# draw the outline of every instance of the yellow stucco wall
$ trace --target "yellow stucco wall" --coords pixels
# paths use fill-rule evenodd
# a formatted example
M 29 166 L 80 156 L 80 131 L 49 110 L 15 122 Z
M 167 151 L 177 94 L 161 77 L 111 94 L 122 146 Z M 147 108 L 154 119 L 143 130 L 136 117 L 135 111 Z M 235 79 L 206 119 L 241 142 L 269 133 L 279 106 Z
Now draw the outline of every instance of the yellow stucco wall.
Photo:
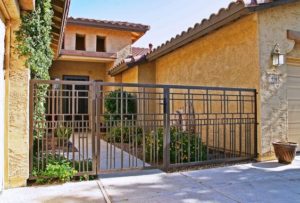
M 139 83 L 152 84 L 154 84 L 156 81 L 156 73 L 155 62 L 151 62 L 149 63 L 145 63 L 140 65 L 138 71 L 138 77 Z
M 63 79 L 64 74 L 65 75 L 78 76 L 88 76 L 90 80 L 99 80 L 104 81 L 106 77 L 107 73 L 107 69 L 105 64 L 101 63 L 89 62 L 80 62 L 60 61 L 54 61 L 52 66 L 50 69 L 50 74 L 51 78 L 56 78 Z
M 123 73 L 125 74 L 122 74 L 122 82 L 125 83 L 137 83 L 138 81 L 138 77 L 139 71 L 137 66 L 131 68 L 127 71 Z
M 259 56 L 258 33 L 258 21 L 257 14 L 252 14 L 236 21 L 212 33 L 178 49 L 154 61 L 139 65 L 138 72 L 138 83 L 145 83 L 185 85 L 230 87 L 245 88 L 251 88 L 259 90 L 260 86 Z M 136 71 L 134 67 L 122 73 L 122 78 L 132 81 L 136 81 L 133 77 L 132 71 Z M 173 103 L 174 108 L 179 110 L 185 104 L 181 102 Z M 258 135 L 258 141 L 261 138 L 260 129 Z M 260 110 L 258 107 L 258 118 L 260 118 Z M 158 110 L 158 107 L 153 107 L 153 110 Z M 181 93 L 178 89 L 177 93 Z M 258 101 L 261 99 L 258 96 Z M 199 105 L 194 104 L 199 108 Z
M 148 62 L 150 63 L 145 63 L 137 65 L 138 66 L 131 67 L 125 71 L 115 76 L 115 78 L 120 78 L 122 79 L 118 82 L 129 83 L 136 83 L 151 84 L 155 84 L 155 62 Z
M 259 55 L 257 14 L 252 14 L 236 21 L 214 32 L 168 54 L 157 59 L 156 64 L 155 82 L 158 84 L 195 85 L 199 86 L 226 87 L 247 88 L 260 89 Z M 179 109 L 184 103 L 176 103 L 174 107 Z M 261 138 L 260 129 L 257 136 L 259 141 Z M 260 118 L 260 110 L 258 107 L 258 118 Z M 258 101 L 261 99 L 258 96 Z M 211 143 L 210 139 L 208 142 Z
M 158 59 L 156 65 L 156 83 L 167 84 L 193 85 L 216 86 L 238 87 L 259 88 L 258 54 L 257 23 L 257 15 L 253 14 L 237 21 L 208 35 L 169 54 Z
M 131 36 L 130 32 L 114 30 L 97 28 L 91 27 L 82 26 L 74 25 L 67 25 L 65 32 L 65 49 L 68 50 L 75 50 L 75 42 L 76 34 L 80 34 L 85 35 L 86 49 L 88 51 L 96 51 L 96 37 L 98 36 L 105 37 L 106 39 L 105 43 L 106 48 L 106 52 L 115 53 L 119 51 L 127 46 L 132 44 Z

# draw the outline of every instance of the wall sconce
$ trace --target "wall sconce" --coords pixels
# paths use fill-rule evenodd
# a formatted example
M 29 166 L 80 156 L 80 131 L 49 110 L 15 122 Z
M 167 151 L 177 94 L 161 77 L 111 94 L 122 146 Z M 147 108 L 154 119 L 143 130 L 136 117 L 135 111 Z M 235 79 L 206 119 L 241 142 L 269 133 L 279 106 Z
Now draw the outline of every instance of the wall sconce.
M 282 53 L 281 53 L 280 49 L 279 44 L 276 44 L 273 50 L 272 55 L 272 63 L 274 64 L 272 64 L 274 68 L 277 68 L 283 65 L 284 65 L 285 61 L 285 55 Z

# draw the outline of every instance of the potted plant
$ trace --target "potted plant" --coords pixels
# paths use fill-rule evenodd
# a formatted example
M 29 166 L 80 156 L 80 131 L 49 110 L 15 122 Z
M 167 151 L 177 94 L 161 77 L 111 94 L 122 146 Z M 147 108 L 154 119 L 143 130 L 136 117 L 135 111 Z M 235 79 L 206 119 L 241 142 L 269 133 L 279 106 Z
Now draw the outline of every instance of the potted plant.
M 298 145 L 297 143 L 291 142 L 274 142 L 273 145 L 275 153 L 276 156 L 279 162 L 279 163 L 288 164 L 292 163 L 292 162 L 294 159 L 295 158 Z

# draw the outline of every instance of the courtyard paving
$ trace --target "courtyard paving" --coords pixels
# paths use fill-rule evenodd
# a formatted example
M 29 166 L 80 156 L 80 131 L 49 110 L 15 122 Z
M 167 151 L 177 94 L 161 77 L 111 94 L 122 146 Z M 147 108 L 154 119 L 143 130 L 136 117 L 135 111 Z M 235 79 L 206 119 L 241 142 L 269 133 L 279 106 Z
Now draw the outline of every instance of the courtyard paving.
M 233 202 L 258 203 L 281 203 L 300 202 L 300 156 L 298 156 L 292 165 L 283 165 L 275 162 L 251 163 L 211 169 L 191 171 L 168 174 L 158 170 L 133 171 L 115 174 L 108 174 L 100 176 L 100 181 L 95 181 L 63 184 L 62 185 L 23 188 L 7 190 L 0 196 L 0 202 L 86 202 L 105 202 L 104 194 L 108 195 L 111 202 L 131 202 L 136 203 L 159 202 L 175 202 L 185 203 L 204 202 L 229 203 Z

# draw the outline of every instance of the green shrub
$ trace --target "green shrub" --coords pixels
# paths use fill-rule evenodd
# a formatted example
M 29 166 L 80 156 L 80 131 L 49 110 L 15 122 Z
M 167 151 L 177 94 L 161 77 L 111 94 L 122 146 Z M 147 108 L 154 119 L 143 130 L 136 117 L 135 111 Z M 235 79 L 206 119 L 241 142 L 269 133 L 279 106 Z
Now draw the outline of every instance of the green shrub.
M 37 157 L 34 157 L 34 163 L 33 161 L 34 169 L 32 173 L 32 176 L 37 177 L 37 183 L 41 184 L 44 183 L 50 183 L 56 181 L 61 182 L 65 182 L 69 181 L 74 178 L 72 176 L 76 175 L 79 170 L 79 164 L 82 172 L 84 164 L 84 167 L 85 171 L 92 171 L 93 169 L 93 163 L 91 159 L 86 160 L 82 161 L 74 161 L 74 167 L 72 167 L 73 162 L 67 160 L 64 156 L 60 155 L 48 155 L 48 156 L 47 160 L 45 155 L 43 158 L 43 161 L 40 157 L 40 167 L 39 165 L 40 170 L 37 169 L 38 167 Z M 88 175 L 84 175 L 84 177 L 81 177 L 80 180 L 91 180 L 91 177 L 87 178 Z
M 124 114 L 123 119 L 126 119 L 131 120 L 136 118 L 132 116 L 132 114 L 136 114 L 137 111 L 136 106 L 136 97 L 131 94 L 125 91 L 121 92 L 121 90 L 116 90 L 114 91 L 109 93 L 105 98 L 104 107 L 105 105 L 106 112 L 105 119 L 110 121 L 112 120 L 114 121 L 121 120 L 121 112 L 123 113 Z M 123 105 L 122 112 L 121 109 L 121 103 L 123 100 Z M 122 99 L 120 98 L 123 97 Z
M 107 135 L 107 141 L 112 142 L 121 143 L 121 138 L 123 135 L 123 143 L 129 143 L 129 139 L 131 142 L 131 143 L 137 141 L 138 145 L 140 145 L 142 144 L 143 134 L 142 128 L 133 128 L 125 127 L 121 128 L 120 126 L 116 126 L 111 128 Z
M 77 174 L 77 171 L 72 167 L 70 162 L 64 160 L 62 161 L 55 161 L 50 163 L 50 161 L 47 165 L 45 170 L 41 172 L 36 174 L 38 176 L 37 181 L 37 183 L 47 183 L 55 181 L 62 182 L 66 182 L 70 181 L 73 177 L 73 176 Z
M 197 135 L 188 133 L 189 132 L 180 131 L 173 126 L 170 131 L 170 163 L 182 163 L 193 162 L 202 160 L 203 161 L 207 159 L 207 153 L 206 146 Z M 156 133 L 153 131 L 147 134 L 146 135 L 146 161 L 150 161 L 150 157 L 155 157 L 158 152 L 158 157 L 156 157 L 161 163 L 163 160 L 163 142 L 164 132 L 162 128 L 159 128 Z M 190 160 L 188 155 L 188 154 L 190 154 Z

